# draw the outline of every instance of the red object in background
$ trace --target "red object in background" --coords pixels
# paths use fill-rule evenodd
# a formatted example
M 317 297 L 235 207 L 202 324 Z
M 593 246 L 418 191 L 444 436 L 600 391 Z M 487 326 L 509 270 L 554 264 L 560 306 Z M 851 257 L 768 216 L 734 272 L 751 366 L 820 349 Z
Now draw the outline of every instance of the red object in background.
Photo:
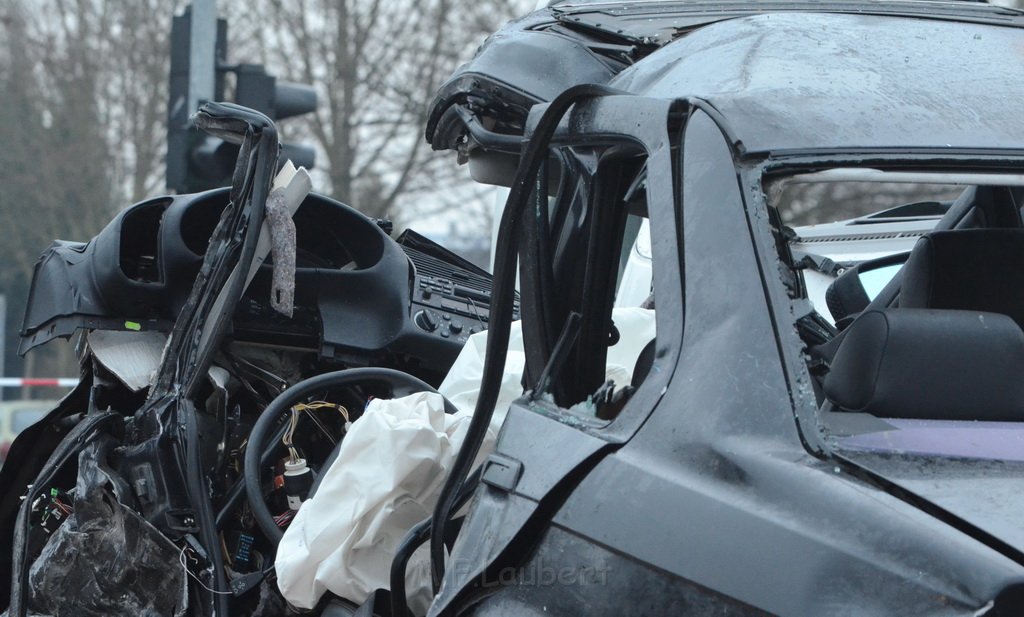
M 10 377 L 0 377 L 0 387 L 29 387 L 33 386 L 46 387 L 74 387 L 79 383 L 79 378 L 32 378 Z

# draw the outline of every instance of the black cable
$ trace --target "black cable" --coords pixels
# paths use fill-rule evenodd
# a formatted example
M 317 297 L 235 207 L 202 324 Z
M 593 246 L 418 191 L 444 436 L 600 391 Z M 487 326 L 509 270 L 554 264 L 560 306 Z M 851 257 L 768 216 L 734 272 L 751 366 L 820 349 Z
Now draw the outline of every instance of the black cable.
M 407 593 L 405 585 L 405 577 L 409 561 L 413 553 L 430 538 L 432 517 L 428 517 L 410 529 L 397 549 L 394 556 L 390 572 L 390 592 L 392 617 L 413 617 L 408 607 Z M 482 472 L 481 465 L 464 484 L 456 502 L 456 510 L 461 509 L 472 496 L 479 483 Z
M 547 390 L 550 383 L 560 372 L 568 357 L 569 352 L 579 335 L 581 319 L 581 315 L 573 310 L 569 315 L 545 365 L 537 379 L 533 395 L 534 399 Z
M 436 595 L 444 575 L 445 550 L 443 530 L 454 509 L 456 499 L 478 454 L 493 415 L 503 375 L 513 312 L 518 244 L 518 234 L 522 216 L 533 188 L 533 179 L 547 159 L 547 147 L 563 115 L 578 99 L 617 94 L 621 92 L 601 85 L 578 85 L 565 90 L 548 105 L 524 151 L 502 215 L 497 239 L 488 336 L 480 392 L 466 437 L 444 486 L 433 514 L 430 545 L 432 583 Z
M 216 517 L 216 525 L 218 529 L 222 528 L 228 517 L 237 506 L 239 501 L 246 496 L 244 476 L 236 481 L 229 490 L 224 500 L 221 508 Z M 261 468 L 269 464 L 273 456 L 276 444 L 280 443 L 288 427 L 287 423 L 281 425 L 261 454 L 260 463 Z
M 263 498 L 260 472 L 262 468 L 260 454 L 266 443 L 266 435 L 277 419 L 306 398 L 323 390 L 367 382 L 384 382 L 395 388 L 405 388 L 436 393 L 435 389 L 428 384 L 406 373 L 392 369 L 369 367 L 341 370 L 316 376 L 296 384 L 274 399 L 259 416 L 250 433 L 245 455 L 243 473 L 246 495 L 255 520 L 266 537 L 276 545 L 281 540 L 283 533 L 275 521 Z M 456 410 L 448 399 L 444 399 L 445 412 L 452 413 Z
M 410 529 L 397 549 L 392 564 L 390 574 L 390 589 L 391 611 L 392 617 L 411 617 L 412 614 L 408 607 L 407 593 L 405 586 L 405 575 L 409 560 L 415 551 L 430 538 L 432 518 L 428 517 Z
M 491 131 L 484 127 L 472 112 L 459 104 L 452 108 L 459 116 L 471 137 L 480 145 L 483 150 L 516 154 L 521 150 L 522 138 L 517 135 L 502 134 Z
M 195 407 L 189 399 L 181 398 L 176 412 L 179 418 L 187 465 L 185 466 L 187 491 L 198 520 L 200 540 L 206 552 L 212 571 L 212 589 L 213 601 L 218 615 L 228 615 L 230 610 L 227 594 L 228 584 L 225 572 L 222 552 L 209 493 L 206 485 L 201 458 L 199 433 Z

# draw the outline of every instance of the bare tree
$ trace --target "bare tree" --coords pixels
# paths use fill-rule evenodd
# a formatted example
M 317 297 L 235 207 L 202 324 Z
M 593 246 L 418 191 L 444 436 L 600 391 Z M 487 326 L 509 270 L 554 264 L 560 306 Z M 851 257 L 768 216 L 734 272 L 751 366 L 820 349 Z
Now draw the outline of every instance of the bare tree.
M 859 217 L 897 206 L 920 202 L 935 201 L 943 202 L 955 199 L 965 187 L 960 186 L 905 183 L 842 182 L 838 183 L 826 183 L 788 184 L 772 203 L 779 208 L 784 221 L 789 225 L 796 226 L 826 223 Z
M 163 190 L 170 22 L 188 0 L 9 0 L 0 6 L 0 157 L 0 208 L 6 227 L 5 257 L 0 274 L 0 292 L 9 294 L 8 350 L 15 346 L 33 263 L 53 239 L 88 240 L 122 207 Z M 483 232 L 489 209 L 447 155 L 433 153 L 421 137 L 428 106 L 439 85 L 493 29 L 533 7 L 532 0 L 290 0 L 220 0 L 220 12 L 229 19 L 233 62 L 265 62 L 278 77 L 317 85 L 322 102 L 315 117 L 283 124 L 285 138 L 314 140 L 321 150 L 317 168 L 327 191 L 374 216 L 426 215 L 458 209 Z M 74 368 L 67 352 L 36 353 L 39 371 L 66 373 Z
M 372 216 L 397 216 L 406 197 L 430 195 L 432 201 L 443 202 L 447 187 L 459 177 L 449 159 L 434 154 L 421 137 L 429 105 L 440 84 L 485 36 L 513 16 L 526 11 L 531 3 L 507 1 L 475 2 L 468 0 L 257 0 L 249 14 L 261 20 L 251 31 L 259 31 L 260 55 L 268 61 L 279 75 L 316 85 L 323 102 L 315 116 L 300 127 L 300 132 L 312 136 L 320 147 L 329 192 Z
M 1 171 L 5 196 L 0 204 L 7 230 L 4 270 L 0 278 L 10 303 L 8 332 L 16 331 L 21 321 L 21 310 L 27 295 L 28 279 L 37 256 L 55 237 L 78 238 L 78 233 L 94 231 L 108 215 L 112 184 L 103 163 L 108 159 L 107 142 L 101 136 L 100 111 L 97 105 L 96 68 L 84 47 L 83 37 L 69 37 L 55 28 L 41 31 L 33 13 L 22 2 L 8 4 L 4 17 L 4 79 L 2 113 L 4 156 Z M 56 347 L 32 360 L 49 368 L 66 367 L 70 355 Z M 15 348 L 16 337 L 8 336 L 7 349 Z
M 161 186 L 163 162 L 163 113 L 167 79 L 169 14 L 167 5 L 157 0 L 141 0 L 129 3 L 112 0 L 12 0 L 0 10 L 0 78 L 4 82 L 0 92 L 0 142 L 6 144 L 0 157 L 0 184 L 5 188 L 0 207 L 6 226 L 5 256 L 0 281 L 9 301 L 7 350 L 14 348 L 32 268 L 39 255 L 54 239 L 88 240 L 121 208 Z M 63 374 L 73 370 L 74 362 L 66 346 L 55 345 L 31 358 L 36 370 Z M 9 367 L 15 358 L 8 354 Z
M 40 0 L 31 4 L 33 9 L 27 27 L 37 61 L 41 63 L 44 98 L 59 99 L 61 90 L 70 80 L 78 79 L 82 88 L 77 103 L 94 108 L 95 114 L 89 117 L 99 124 L 97 137 L 107 146 L 109 156 L 101 161 L 114 185 L 114 209 L 149 195 L 162 187 L 166 97 L 169 59 L 169 28 L 173 5 L 159 0 Z M 70 100 L 56 110 L 57 114 L 69 115 L 75 112 Z M 81 130 L 90 130 L 83 124 Z
M 113 39 L 107 66 L 109 78 L 104 98 L 112 102 L 117 117 L 110 127 L 114 143 L 124 147 L 119 154 L 122 167 L 119 171 L 118 182 L 128 202 L 134 202 L 164 190 L 164 179 L 166 144 L 166 113 L 169 61 L 169 38 L 173 4 L 162 0 L 134 0 L 127 2 L 114 0 L 110 28 L 119 31 Z

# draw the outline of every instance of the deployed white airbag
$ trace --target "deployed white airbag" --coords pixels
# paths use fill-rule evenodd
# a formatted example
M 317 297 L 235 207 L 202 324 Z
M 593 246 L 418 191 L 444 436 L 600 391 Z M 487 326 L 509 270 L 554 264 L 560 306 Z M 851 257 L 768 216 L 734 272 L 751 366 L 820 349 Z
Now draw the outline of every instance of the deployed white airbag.
M 314 497 L 304 503 L 280 542 L 275 563 L 280 591 L 290 603 L 301 608 L 312 608 L 327 588 L 340 596 L 361 601 L 378 588 L 387 588 L 392 557 L 407 531 L 430 515 L 445 477 L 463 440 L 471 416 L 467 413 L 445 415 L 441 396 L 433 393 L 418 393 L 400 399 L 371 401 L 360 419 L 353 424 L 333 465 L 327 470 Z M 429 603 L 429 562 L 417 554 L 411 562 L 407 574 L 410 605 L 422 614 Z
M 325 473 L 316 494 L 301 507 L 279 545 L 275 564 L 280 591 L 288 601 L 299 608 L 312 608 L 326 590 L 353 601 L 362 602 L 376 589 L 389 587 L 390 566 L 396 550 L 409 529 L 432 514 L 443 483 L 463 441 L 479 392 L 486 341 L 486 332 L 471 336 L 439 390 L 461 410 L 451 415 L 444 414 L 442 397 L 431 393 L 420 393 L 393 400 L 373 399 L 345 437 L 337 459 Z M 654 311 L 638 308 L 615 309 L 612 316 L 620 334 L 620 342 L 608 350 L 607 376 L 620 387 L 628 384 L 639 353 L 655 334 Z M 513 322 L 505 372 L 490 431 L 476 460 L 477 465 L 491 453 L 510 403 L 522 394 L 521 379 L 525 363 L 520 322 Z M 410 558 L 406 581 L 410 606 L 416 614 L 425 614 L 431 598 L 428 554 L 425 545 Z

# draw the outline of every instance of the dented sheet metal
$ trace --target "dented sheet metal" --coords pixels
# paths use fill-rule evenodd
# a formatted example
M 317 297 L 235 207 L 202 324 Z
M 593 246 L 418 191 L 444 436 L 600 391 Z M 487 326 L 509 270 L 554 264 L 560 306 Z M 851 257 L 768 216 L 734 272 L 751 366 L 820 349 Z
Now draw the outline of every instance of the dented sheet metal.
M 136 392 L 148 386 L 159 364 L 167 339 L 165 334 L 158 332 L 145 332 L 94 330 L 87 335 L 89 347 L 99 363 L 114 374 L 125 386 Z

